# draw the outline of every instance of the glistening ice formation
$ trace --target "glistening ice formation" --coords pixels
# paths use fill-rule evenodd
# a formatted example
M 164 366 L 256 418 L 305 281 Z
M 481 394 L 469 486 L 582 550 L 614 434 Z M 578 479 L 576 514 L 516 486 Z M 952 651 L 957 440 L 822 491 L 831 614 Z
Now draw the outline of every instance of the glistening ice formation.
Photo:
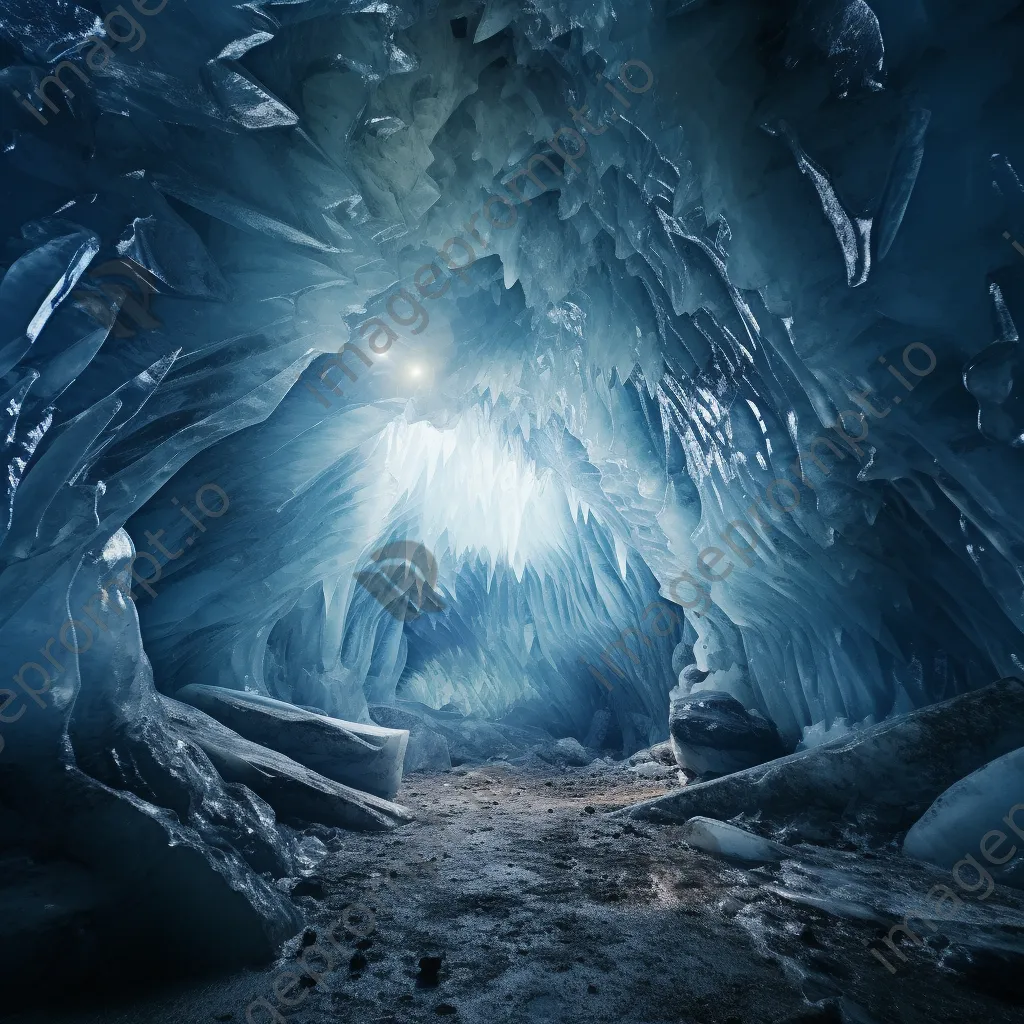
M 1024 422 L 1015 385 L 1024 292 L 1020 11 L 1014 0 L 829 0 L 432 2 L 137 0 L 121 5 L 1 0 L 5 268 L 0 293 L 6 512 L 0 532 L 0 662 L 7 667 L 0 716 L 9 815 L 26 845 L 79 846 L 100 876 L 170 879 L 157 904 L 190 887 L 220 905 L 228 955 L 263 955 L 250 920 L 271 943 L 298 925 L 274 876 L 295 877 L 317 852 L 278 824 L 264 801 L 221 779 L 199 747 L 178 737 L 158 697 L 194 683 L 244 689 L 367 724 L 369 706 L 410 700 L 585 739 L 600 711 L 613 715 L 606 743 L 626 753 L 667 736 L 667 694 L 686 665 L 772 720 L 789 744 L 952 696 L 1022 669 L 1020 459 Z M 421 543 L 436 561 L 438 610 L 399 618 L 354 579 L 389 543 Z

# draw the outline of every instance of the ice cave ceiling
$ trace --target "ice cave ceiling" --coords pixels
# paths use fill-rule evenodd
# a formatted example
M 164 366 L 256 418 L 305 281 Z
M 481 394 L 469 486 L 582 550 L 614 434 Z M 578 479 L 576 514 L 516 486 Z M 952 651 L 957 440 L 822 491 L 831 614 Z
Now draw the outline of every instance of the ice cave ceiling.
M 2 732 L 7 763 L 28 764 L 73 744 L 80 768 L 106 780 L 132 772 L 104 761 L 102 733 L 133 699 L 149 664 L 162 694 L 196 683 L 245 689 L 366 723 L 368 706 L 413 701 L 584 738 L 598 710 L 612 711 L 615 742 L 624 753 L 665 737 L 667 694 L 689 664 L 773 720 L 787 740 L 917 707 L 1022 670 L 1022 412 L 1015 387 L 1024 301 L 1024 137 L 1021 108 L 1024 19 L 1014 0 L 522 0 L 259 0 L 252 2 L 1 0 L 4 266 L 0 350 L 7 468 L 0 550 L 0 653 L 8 676 L 38 695 Z M 358 581 L 388 544 L 425 550 L 435 606 L 401 617 Z M 102 585 L 133 566 L 132 596 Z
M 1023 435 L 1014 393 L 1023 262 L 1003 233 L 1024 235 L 1018 115 L 1010 117 L 1021 24 L 1012 4 L 868 3 L 345 3 L 139 4 L 95 35 L 106 6 L 4 2 L 5 254 L 3 366 L 9 453 L 3 587 L 7 660 L 26 660 L 20 616 L 60 619 L 71 575 L 127 526 L 140 576 L 160 578 L 136 593 L 144 644 L 162 690 L 202 681 L 247 688 L 356 717 L 397 694 L 437 706 L 450 700 L 489 716 L 552 717 L 563 732 L 584 735 L 594 710 L 608 702 L 633 743 L 665 732 L 661 708 L 680 666 L 694 661 L 790 734 L 945 697 L 1017 668 L 1021 618 L 1016 453 Z M 374 550 L 400 539 L 422 543 L 436 558 L 443 609 L 403 624 L 354 580 Z M 199 532 L 175 504 L 210 483 L 229 509 Z M 642 624 L 608 689 L 589 668 L 624 629 Z M 663 638 L 647 627 L 660 588 L 686 620 Z M 71 63 L 35 97 L 46 70 L 77 53 L 91 72 Z

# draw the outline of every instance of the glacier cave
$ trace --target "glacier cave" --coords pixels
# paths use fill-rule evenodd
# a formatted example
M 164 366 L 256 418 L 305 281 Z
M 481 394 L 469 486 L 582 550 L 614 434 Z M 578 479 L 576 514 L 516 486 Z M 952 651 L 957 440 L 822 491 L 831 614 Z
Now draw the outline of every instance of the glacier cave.
M 17 0 L 0 0 L 3 221 L 0 362 L 6 474 L 0 541 L 1 952 L 14 985 L 0 1017 L 15 1024 L 460 1020 L 474 1024 L 765 1024 L 1020 1020 L 1024 987 L 1024 526 L 1014 510 L 1024 498 L 1024 403 L 1015 388 L 1024 300 L 1024 2 L 1016 0 Z

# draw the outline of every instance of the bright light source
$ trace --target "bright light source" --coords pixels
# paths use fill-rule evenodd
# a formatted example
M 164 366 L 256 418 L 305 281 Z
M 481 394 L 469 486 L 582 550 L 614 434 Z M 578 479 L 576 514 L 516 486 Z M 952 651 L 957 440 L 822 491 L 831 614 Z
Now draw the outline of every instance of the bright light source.
M 522 438 L 508 439 L 479 407 L 472 407 L 445 429 L 439 429 L 424 420 L 409 424 L 404 417 L 392 423 L 385 433 L 387 474 L 398 486 L 398 493 L 415 494 L 421 518 L 421 540 L 429 547 L 445 532 L 449 551 L 456 560 L 468 551 L 486 552 L 492 565 L 504 559 L 521 578 L 525 565 L 551 548 L 571 549 L 564 529 L 571 528 L 564 491 L 551 481 L 551 471 L 539 469 L 523 448 Z
M 413 377 L 419 377 L 422 372 L 422 368 L 418 365 L 414 365 L 410 367 L 409 373 Z

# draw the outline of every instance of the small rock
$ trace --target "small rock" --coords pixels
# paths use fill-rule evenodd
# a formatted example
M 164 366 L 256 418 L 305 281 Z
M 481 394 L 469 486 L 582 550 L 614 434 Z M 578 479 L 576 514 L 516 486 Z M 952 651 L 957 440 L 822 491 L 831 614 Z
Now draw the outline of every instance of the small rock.
M 374 944 L 373 939 L 365 938 L 359 940 L 356 944 L 356 949 L 364 951 L 370 949 Z
M 588 814 L 592 814 L 596 813 L 596 809 L 592 806 L 588 805 L 584 807 L 584 813 Z
M 453 1015 L 457 1013 L 456 1007 L 450 1004 L 442 1003 L 435 1008 L 435 1013 L 439 1015 Z
M 419 972 L 416 983 L 418 987 L 436 987 L 440 984 L 439 973 L 442 965 L 443 955 L 429 955 L 419 958 Z
M 589 994 L 598 994 L 598 987 L 592 983 L 588 985 L 587 990 Z
M 323 884 L 320 880 L 302 878 L 298 882 L 291 891 L 291 895 L 296 898 L 307 896 L 317 899 L 323 899 L 325 894 Z
M 352 973 L 360 972 L 366 968 L 368 964 L 368 960 L 360 951 L 351 956 L 349 968 Z
M 543 760 L 552 764 L 561 764 L 576 767 L 582 767 L 588 765 L 595 759 L 595 755 L 587 751 L 575 738 L 568 737 L 549 743 L 540 745 L 534 748 L 535 753 Z

